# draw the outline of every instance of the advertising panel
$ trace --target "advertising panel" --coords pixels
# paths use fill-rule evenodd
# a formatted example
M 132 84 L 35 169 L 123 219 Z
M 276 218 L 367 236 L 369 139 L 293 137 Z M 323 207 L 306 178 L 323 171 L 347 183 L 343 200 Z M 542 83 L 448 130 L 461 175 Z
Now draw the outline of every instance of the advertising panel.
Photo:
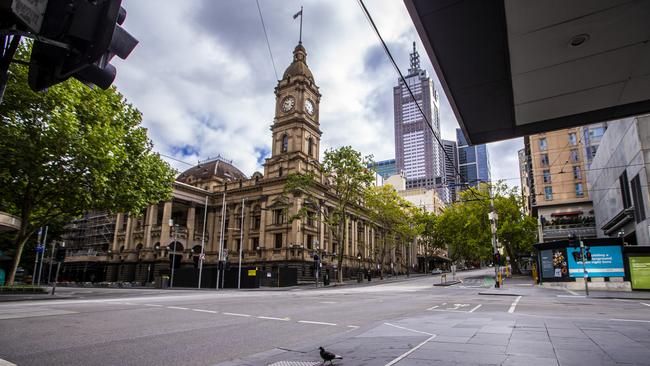
M 584 250 L 585 262 L 585 266 L 587 271 L 588 277 L 624 277 L 625 273 L 624 269 L 621 246 L 585 246 Z M 567 248 L 569 273 L 571 277 L 584 277 L 581 249 L 578 247 Z
M 650 256 L 633 256 L 629 255 L 629 261 L 631 280 L 631 284 L 633 289 L 650 289 Z
M 557 249 L 545 250 L 541 251 L 542 273 L 542 278 L 551 279 L 553 278 L 556 279 L 568 278 L 569 275 L 566 257 L 566 252 L 562 247 Z

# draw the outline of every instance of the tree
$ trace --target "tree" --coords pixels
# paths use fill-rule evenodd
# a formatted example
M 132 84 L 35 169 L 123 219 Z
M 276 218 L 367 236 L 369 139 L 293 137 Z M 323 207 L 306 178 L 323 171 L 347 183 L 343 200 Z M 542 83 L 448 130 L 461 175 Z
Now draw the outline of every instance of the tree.
M 33 92 L 27 86 L 27 67 L 12 63 L 8 77 L 8 85 L 4 100 L 0 108 L 0 150 L 3 155 L 0 161 L 0 204 L 3 209 L 20 217 L 23 222 L 14 239 L 13 265 L 7 283 L 12 284 L 25 244 L 38 228 L 52 222 L 68 221 L 91 209 L 139 212 L 149 204 L 168 199 L 171 193 L 174 171 L 152 151 L 152 144 L 141 124 L 141 113 L 113 88 L 107 90 L 89 89 L 78 81 L 70 80 L 53 87 L 46 92 Z M 29 59 L 29 46 L 22 46 L 17 53 L 19 59 Z
M 372 162 L 372 156 L 363 156 L 349 145 L 335 149 L 331 149 L 325 152 L 322 167 L 326 177 L 330 180 L 330 187 L 337 198 L 334 209 L 329 216 L 330 225 L 335 226 L 334 235 L 338 243 L 338 281 L 343 282 L 343 273 L 342 268 L 344 248 L 347 241 L 347 220 L 349 209 L 355 205 L 360 205 L 364 197 L 366 189 L 371 186 L 375 178 L 373 173 L 368 167 Z
M 424 270 L 427 274 L 429 270 L 428 266 L 429 262 L 429 257 L 439 249 L 445 249 L 446 245 L 442 236 L 438 230 L 438 222 L 439 218 L 435 213 L 424 210 L 419 210 L 414 217 L 414 221 L 417 222 L 421 230 L 418 242 L 422 245 L 424 251 L 425 263 Z

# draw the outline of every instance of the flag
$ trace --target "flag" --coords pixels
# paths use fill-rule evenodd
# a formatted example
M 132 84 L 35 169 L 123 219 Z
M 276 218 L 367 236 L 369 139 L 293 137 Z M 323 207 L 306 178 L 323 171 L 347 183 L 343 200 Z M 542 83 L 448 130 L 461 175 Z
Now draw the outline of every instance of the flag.
M 302 8 L 300 11 L 293 15 L 293 19 L 295 19 L 299 16 L 302 16 Z

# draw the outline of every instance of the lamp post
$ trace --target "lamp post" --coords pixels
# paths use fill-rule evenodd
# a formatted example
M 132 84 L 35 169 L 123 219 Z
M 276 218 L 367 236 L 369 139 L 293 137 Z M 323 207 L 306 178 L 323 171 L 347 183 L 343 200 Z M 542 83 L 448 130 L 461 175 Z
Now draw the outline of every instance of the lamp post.
M 174 242 L 168 247 L 170 251 L 172 258 L 171 274 L 170 283 L 170 288 L 173 288 L 174 277 L 175 271 L 175 264 L 177 244 L 178 224 L 174 224 L 173 219 L 170 219 L 169 222 L 170 226 L 173 227 L 174 233 Z
M 358 265 L 357 280 L 358 283 L 362 282 L 362 278 L 360 269 L 361 267 L 361 261 L 362 257 L 361 253 L 358 253 L 357 257 L 358 261 Z

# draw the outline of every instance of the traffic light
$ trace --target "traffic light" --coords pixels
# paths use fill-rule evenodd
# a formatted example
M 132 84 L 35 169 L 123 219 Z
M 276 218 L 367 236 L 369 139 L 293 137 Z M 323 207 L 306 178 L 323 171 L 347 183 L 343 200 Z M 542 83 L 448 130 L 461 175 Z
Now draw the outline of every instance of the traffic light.
M 42 90 L 73 77 L 86 84 L 96 85 L 103 89 L 110 87 L 116 75 L 116 69 L 110 62 L 111 58 L 116 55 L 124 60 L 139 42 L 121 26 L 126 16 L 126 11 L 121 5 L 121 0 L 56 0 L 48 2 L 40 32 L 33 45 L 28 78 L 29 87 L 36 91 Z
M 61 247 L 60 247 L 56 249 L 55 256 L 55 261 L 60 263 L 65 261 L 66 253 L 66 252 L 65 248 Z
M 495 252 L 497 253 L 494 253 L 494 258 L 493 256 L 494 262 L 495 264 L 499 264 L 501 261 L 500 253 L 499 252 Z

